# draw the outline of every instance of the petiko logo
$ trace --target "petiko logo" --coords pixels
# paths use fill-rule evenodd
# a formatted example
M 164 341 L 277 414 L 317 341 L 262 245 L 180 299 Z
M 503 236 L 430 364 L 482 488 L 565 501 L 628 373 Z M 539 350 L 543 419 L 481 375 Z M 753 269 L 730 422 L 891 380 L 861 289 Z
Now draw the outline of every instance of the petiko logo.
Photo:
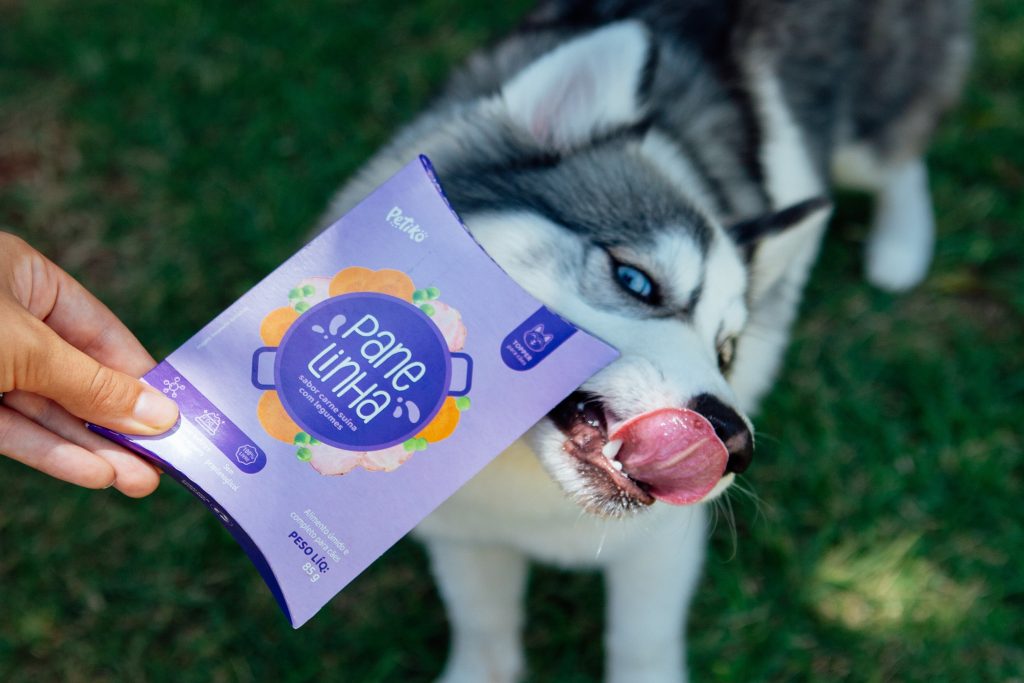
M 395 228 L 404 233 L 412 240 L 416 242 L 423 242 L 429 235 L 422 228 L 414 218 L 404 213 L 400 207 L 395 206 L 386 213 L 386 221 Z

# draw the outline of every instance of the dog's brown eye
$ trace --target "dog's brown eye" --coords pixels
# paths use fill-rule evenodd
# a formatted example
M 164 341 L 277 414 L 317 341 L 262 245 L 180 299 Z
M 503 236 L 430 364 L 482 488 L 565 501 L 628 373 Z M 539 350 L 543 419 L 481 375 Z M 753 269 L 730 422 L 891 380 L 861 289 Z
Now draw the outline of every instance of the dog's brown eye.
M 736 342 L 735 336 L 730 336 L 723 340 L 719 345 L 717 350 L 718 358 L 718 365 L 721 372 L 725 373 L 731 368 L 734 358 Z

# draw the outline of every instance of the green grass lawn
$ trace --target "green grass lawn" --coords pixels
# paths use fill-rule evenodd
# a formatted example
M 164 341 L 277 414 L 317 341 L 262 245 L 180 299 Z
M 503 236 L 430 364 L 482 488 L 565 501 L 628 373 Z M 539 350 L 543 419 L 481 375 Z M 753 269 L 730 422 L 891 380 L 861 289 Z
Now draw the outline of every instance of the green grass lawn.
M 761 502 L 734 495 L 735 539 L 724 521 L 713 531 L 710 558 L 691 619 L 690 666 L 697 681 L 1024 681 L 1024 266 L 1024 6 L 1013 0 L 980 1 L 977 62 L 962 105 L 944 126 L 929 156 L 940 231 L 935 265 L 925 285 L 899 298 L 873 291 L 859 276 L 868 205 L 859 197 L 844 197 L 808 294 L 783 375 L 758 419 L 761 450 L 745 481 Z M 331 192 L 434 93 L 453 63 L 513 25 L 527 3 L 465 2 L 459 0 L 229 3 L 0 0 L 0 225 L 23 235 L 82 280 L 119 314 L 158 358 L 172 350 L 298 247 Z M 443 663 L 448 629 L 419 547 L 402 541 L 300 631 L 291 630 L 248 560 L 209 513 L 171 481 L 145 501 L 77 490 L 2 460 L 0 474 L 0 681 L 419 681 L 435 677 Z M 544 569 L 533 574 L 527 634 L 532 681 L 593 681 L 601 675 L 601 581 L 596 575 L 568 575 Z

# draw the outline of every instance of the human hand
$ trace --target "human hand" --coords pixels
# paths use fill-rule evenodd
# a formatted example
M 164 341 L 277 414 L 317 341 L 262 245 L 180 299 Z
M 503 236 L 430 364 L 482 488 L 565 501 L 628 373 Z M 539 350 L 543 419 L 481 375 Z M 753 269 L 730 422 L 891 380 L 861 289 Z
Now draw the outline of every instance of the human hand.
M 87 488 L 105 488 L 112 485 L 127 496 L 145 497 L 157 487 L 160 475 L 155 468 L 137 456 L 86 429 L 83 420 L 131 434 L 152 435 L 168 430 L 177 420 L 178 407 L 158 391 L 136 379 L 156 365 L 154 360 L 113 313 L 74 279 L 18 237 L 0 231 L 0 453 L 49 475 Z

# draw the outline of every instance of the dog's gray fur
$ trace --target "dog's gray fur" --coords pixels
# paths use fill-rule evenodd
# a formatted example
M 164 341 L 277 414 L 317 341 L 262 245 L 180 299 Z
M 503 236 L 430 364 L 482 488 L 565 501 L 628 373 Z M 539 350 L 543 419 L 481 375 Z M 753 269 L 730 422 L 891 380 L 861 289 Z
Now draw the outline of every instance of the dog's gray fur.
M 740 65 L 749 53 L 777 65 L 786 99 L 802 126 L 822 176 L 828 176 L 831 157 L 839 147 L 862 142 L 884 163 L 893 164 L 919 156 L 940 115 L 958 94 L 968 57 L 967 23 L 970 0 L 745 0 L 709 0 L 610 2 L 546 2 L 537 7 L 519 30 L 492 49 L 474 56 L 452 79 L 444 94 L 371 162 L 334 202 L 323 223 L 331 222 L 405 162 L 419 140 L 434 138 L 439 128 L 451 130 L 450 145 L 428 151 L 455 209 L 466 212 L 485 204 L 541 206 L 568 216 L 567 227 L 590 227 L 590 220 L 572 220 L 575 212 L 612 218 L 602 221 L 624 240 L 643 236 L 643 226 L 616 220 L 630 201 L 648 201 L 648 194 L 625 191 L 624 202 L 609 200 L 598 210 L 590 202 L 595 195 L 618 198 L 624 188 L 614 187 L 615 165 L 604 178 L 596 172 L 588 174 L 596 185 L 591 192 L 578 188 L 574 164 L 602 168 L 608 158 L 577 159 L 607 150 L 613 159 L 618 138 L 613 134 L 555 164 L 550 152 L 466 108 L 466 104 L 499 91 L 501 85 L 538 57 L 586 30 L 621 18 L 640 18 L 656 36 L 657 59 L 646 95 L 649 124 L 663 130 L 685 150 L 712 190 L 720 220 L 726 224 L 771 210 L 758 161 L 759 132 Z
M 663 405 L 692 406 L 696 392 L 708 392 L 738 411 L 752 411 L 773 379 L 826 218 L 814 202 L 786 208 L 828 190 L 834 179 L 876 194 L 876 225 L 868 245 L 868 277 L 879 286 L 901 290 L 921 280 L 928 266 L 933 227 L 922 155 L 928 136 L 959 90 L 967 62 L 969 0 L 654 0 L 647 2 L 553 0 L 541 3 L 512 35 L 472 58 L 429 109 L 400 132 L 336 197 L 322 223 L 327 226 L 417 153 L 429 155 L 453 206 L 498 262 L 552 308 L 570 317 L 601 313 L 578 321 L 623 348 L 623 358 L 584 386 L 623 419 Z M 420 526 L 453 624 L 453 647 L 445 681 L 513 681 L 522 671 L 519 606 L 527 558 L 605 568 L 609 582 L 608 676 L 611 680 L 667 682 L 683 680 L 682 616 L 694 589 L 703 550 L 701 505 L 675 509 L 656 502 L 646 514 L 629 516 L 642 506 L 622 495 L 606 495 L 589 471 L 567 462 L 559 432 L 546 420 Z M 629 101 L 636 113 L 562 138 L 518 124 L 509 107 L 509 84 L 554 51 L 586 40 L 595 30 L 629 20 L 643 29 L 646 53 L 638 68 L 628 92 L 598 94 L 610 108 Z M 606 284 L 608 270 L 589 265 L 590 251 L 628 250 L 672 270 L 666 243 L 700 273 L 666 273 L 665 282 L 688 282 L 683 293 L 658 306 L 643 303 Z M 734 362 L 724 378 L 714 366 L 715 339 L 693 337 L 701 323 L 688 316 L 726 302 L 716 300 L 723 268 L 744 300 Z M 622 519 L 578 518 L 565 494 L 591 512 Z M 692 336 L 692 373 L 676 348 Z M 733 480 L 730 472 L 709 496 L 719 494 Z

